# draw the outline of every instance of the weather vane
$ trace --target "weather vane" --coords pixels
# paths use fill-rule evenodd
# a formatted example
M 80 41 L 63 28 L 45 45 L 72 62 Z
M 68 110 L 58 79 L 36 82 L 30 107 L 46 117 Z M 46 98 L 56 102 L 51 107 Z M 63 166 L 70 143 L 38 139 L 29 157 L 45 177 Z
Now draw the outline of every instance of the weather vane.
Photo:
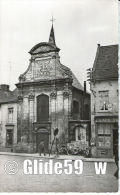
M 55 19 L 52 14 L 52 17 L 50 21 L 52 22 L 52 25 L 55 20 Z

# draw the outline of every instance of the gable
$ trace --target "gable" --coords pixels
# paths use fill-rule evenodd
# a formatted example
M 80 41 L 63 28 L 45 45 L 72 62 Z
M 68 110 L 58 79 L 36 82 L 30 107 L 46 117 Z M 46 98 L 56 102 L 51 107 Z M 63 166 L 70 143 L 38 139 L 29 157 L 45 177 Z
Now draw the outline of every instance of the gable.
M 41 80 L 50 80 L 62 78 L 69 78 L 71 74 L 71 72 L 66 66 L 66 69 L 62 67 L 64 66 L 59 62 L 59 59 L 55 59 L 51 58 L 43 59 L 37 58 L 35 61 L 31 62 L 27 70 L 24 74 L 20 75 L 19 80 L 23 82 L 27 82 Z

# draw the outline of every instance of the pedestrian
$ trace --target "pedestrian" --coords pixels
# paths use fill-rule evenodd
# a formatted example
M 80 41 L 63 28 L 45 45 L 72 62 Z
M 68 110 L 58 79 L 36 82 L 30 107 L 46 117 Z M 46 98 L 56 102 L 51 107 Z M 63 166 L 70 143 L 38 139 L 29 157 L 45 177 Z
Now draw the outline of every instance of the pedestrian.
M 45 157 L 46 154 L 45 153 L 45 145 L 43 140 L 42 140 L 39 145 L 39 156 L 40 154 L 40 157 L 43 152 Z
M 58 148 L 59 140 L 56 136 L 56 141 L 55 139 L 56 143 L 56 148 L 57 158 L 59 155 L 59 149 Z

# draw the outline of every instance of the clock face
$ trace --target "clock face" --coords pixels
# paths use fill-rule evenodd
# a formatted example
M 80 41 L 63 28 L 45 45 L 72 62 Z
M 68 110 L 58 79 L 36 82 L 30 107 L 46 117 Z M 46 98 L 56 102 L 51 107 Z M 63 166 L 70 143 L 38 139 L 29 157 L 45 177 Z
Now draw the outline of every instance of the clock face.
M 51 65 L 50 60 L 44 60 L 40 61 L 42 60 L 37 60 L 36 62 L 35 60 L 34 71 L 34 78 L 40 78 L 38 77 L 42 78 L 40 77 L 46 78 L 47 76 L 47 78 L 51 76 L 51 71 L 53 70 L 52 63 Z

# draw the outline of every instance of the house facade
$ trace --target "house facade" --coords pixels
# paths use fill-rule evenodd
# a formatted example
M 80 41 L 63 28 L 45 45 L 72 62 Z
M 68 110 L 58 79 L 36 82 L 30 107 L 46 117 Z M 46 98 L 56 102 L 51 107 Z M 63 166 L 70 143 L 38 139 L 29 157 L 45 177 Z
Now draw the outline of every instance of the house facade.
M 49 151 L 51 143 L 54 137 L 54 129 L 59 128 L 58 137 L 60 143 L 67 143 L 72 141 L 76 141 L 83 144 L 89 144 L 90 134 L 90 94 L 86 90 L 86 83 L 84 83 L 84 88 L 80 83 L 70 69 L 62 64 L 61 65 L 59 53 L 60 49 L 56 45 L 54 32 L 53 25 L 52 26 L 48 42 L 42 42 L 34 46 L 29 52 L 31 56 L 29 65 L 27 69 L 24 73 L 19 76 L 19 81 L 16 85 L 16 89 L 13 93 L 15 115 L 15 128 L 14 133 L 15 141 L 10 141 L 13 143 L 11 147 L 15 151 L 19 150 L 21 146 L 25 152 L 37 152 L 39 143 L 44 139 L 46 151 Z M 6 124 L 2 127 L 1 132 L 5 131 L 4 132 L 4 136 L 1 138 L 4 139 L 4 144 L 0 144 L 6 146 L 6 140 L 5 136 L 7 131 Z M 7 110 L 9 113 L 9 106 L 10 102 L 8 101 L 7 106 L 8 104 Z M 1 108 L 3 107 L 3 103 L 1 100 Z M 2 109 L 0 114 L 3 115 Z M 2 124 L 2 117 L 1 122 Z
M 96 56 L 93 67 L 90 74 L 90 79 L 91 101 L 91 146 L 92 156 L 95 157 L 113 157 L 115 152 L 114 149 L 116 145 L 117 143 L 118 145 L 118 45 L 102 46 L 98 45 Z
M 16 144 L 17 142 L 17 102 L 16 92 L 11 92 L 9 89 L 9 85 L 0 85 L 0 150 L 3 151 L 11 151 L 12 147 L 13 147 L 13 143 Z

